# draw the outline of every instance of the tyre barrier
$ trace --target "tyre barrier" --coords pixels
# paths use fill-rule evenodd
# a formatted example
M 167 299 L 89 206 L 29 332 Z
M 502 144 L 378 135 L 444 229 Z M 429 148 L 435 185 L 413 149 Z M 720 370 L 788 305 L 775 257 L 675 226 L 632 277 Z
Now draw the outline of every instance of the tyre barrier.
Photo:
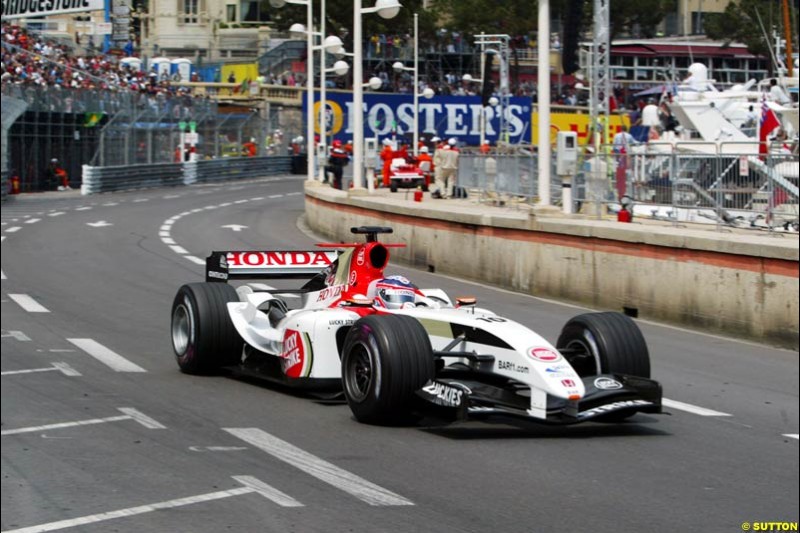
M 0 180 L 0 191 L 2 194 L 2 200 L 4 203 L 7 199 L 10 189 L 10 185 L 8 173 L 6 170 L 2 170 L 2 176 Z

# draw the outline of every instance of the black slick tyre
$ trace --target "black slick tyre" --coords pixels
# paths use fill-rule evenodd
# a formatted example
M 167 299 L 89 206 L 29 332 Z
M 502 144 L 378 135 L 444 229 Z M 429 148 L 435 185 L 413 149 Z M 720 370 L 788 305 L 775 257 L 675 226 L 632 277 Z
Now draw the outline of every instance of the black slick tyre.
M 390 181 L 390 192 L 394 193 L 397 192 L 398 188 L 398 185 L 396 181 Z
M 556 344 L 557 349 L 564 350 L 564 356 L 580 376 L 584 377 L 607 373 L 614 373 L 650 378 L 649 351 L 644 337 L 634 321 L 624 314 L 613 312 L 602 312 L 579 315 L 569 320 L 562 330 Z
M 349 331 L 344 344 L 342 362 L 342 376 L 344 393 L 351 410 L 358 421 L 370 424 L 395 424 L 410 420 L 413 411 L 414 393 L 435 376 L 433 352 L 428 334 L 420 323 L 412 317 L 401 315 L 374 315 L 359 319 Z
M 177 292 L 172 306 L 171 321 L 171 332 L 173 348 L 180 371 L 189 374 L 212 374 L 218 372 L 222 367 L 236 365 L 240 360 L 243 342 L 230 320 L 226 303 L 239 301 L 235 288 L 225 283 L 193 283 L 183 285 Z

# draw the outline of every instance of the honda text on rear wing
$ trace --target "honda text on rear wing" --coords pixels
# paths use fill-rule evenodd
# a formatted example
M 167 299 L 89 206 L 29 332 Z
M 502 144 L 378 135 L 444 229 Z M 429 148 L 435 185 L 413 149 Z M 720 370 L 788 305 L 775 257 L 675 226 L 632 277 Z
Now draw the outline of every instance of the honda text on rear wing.
M 337 260 L 339 253 L 335 250 L 292 250 L 290 251 L 214 251 L 206 260 L 206 282 L 222 282 L 239 279 L 310 279 L 332 265 Z

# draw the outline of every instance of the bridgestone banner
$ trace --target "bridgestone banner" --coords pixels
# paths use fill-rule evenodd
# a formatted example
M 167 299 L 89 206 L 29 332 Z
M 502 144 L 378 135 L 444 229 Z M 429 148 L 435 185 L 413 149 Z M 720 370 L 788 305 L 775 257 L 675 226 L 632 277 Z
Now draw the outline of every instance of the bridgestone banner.
M 47 16 L 59 14 L 85 12 L 99 10 L 104 10 L 104 0 L 2 0 L 2 19 L 28 18 L 33 17 Z

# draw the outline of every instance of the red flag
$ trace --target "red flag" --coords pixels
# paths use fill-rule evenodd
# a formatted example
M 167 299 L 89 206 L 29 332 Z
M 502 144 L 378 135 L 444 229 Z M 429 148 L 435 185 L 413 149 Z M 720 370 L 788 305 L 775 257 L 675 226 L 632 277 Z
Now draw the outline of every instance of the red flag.
M 759 154 L 764 154 L 768 153 L 768 148 L 767 137 L 773 130 L 781 125 L 781 124 L 774 112 L 768 107 L 765 99 L 762 103 L 762 111 L 759 132 Z

